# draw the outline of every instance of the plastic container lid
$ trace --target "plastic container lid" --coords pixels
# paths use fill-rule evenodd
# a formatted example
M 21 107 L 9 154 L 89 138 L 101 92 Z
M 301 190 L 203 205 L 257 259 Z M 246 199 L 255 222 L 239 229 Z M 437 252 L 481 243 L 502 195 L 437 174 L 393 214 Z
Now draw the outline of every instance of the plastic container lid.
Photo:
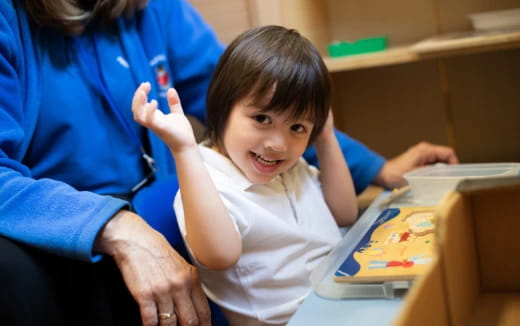
M 437 164 L 417 169 L 403 175 L 408 182 L 415 202 L 430 204 L 437 204 L 446 193 L 454 190 L 458 183 L 464 179 L 476 179 L 505 176 L 520 175 L 520 163 L 480 163 L 476 164 L 461 164 L 455 165 Z

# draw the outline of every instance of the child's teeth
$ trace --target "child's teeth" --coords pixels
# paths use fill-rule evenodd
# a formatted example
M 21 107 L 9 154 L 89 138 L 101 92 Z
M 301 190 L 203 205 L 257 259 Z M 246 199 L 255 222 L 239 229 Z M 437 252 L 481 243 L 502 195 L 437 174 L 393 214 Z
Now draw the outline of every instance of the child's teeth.
M 260 155 L 257 155 L 257 159 L 262 163 L 266 165 L 275 165 L 276 163 L 276 161 L 267 160 Z

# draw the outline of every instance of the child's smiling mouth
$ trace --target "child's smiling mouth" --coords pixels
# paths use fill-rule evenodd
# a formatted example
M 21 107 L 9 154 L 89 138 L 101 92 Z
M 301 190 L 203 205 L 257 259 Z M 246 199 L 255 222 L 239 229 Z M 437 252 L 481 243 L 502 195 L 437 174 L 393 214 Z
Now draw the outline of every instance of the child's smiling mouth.
M 260 163 L 264 165 L 271 166 L 273 166 L 277 164 L 281 160 L 270 160 L 259 154 L 252 153 L 254 154 L 256 160 Z
M 285 160 L 275 160 L 267 158 L 263 155 L 252 152 L 250 153 L 252 160 L 253 164 L 258 172 L 262 173 L 263 174 L 271 174 L 275 172 L 281 165 L 284 161 Z

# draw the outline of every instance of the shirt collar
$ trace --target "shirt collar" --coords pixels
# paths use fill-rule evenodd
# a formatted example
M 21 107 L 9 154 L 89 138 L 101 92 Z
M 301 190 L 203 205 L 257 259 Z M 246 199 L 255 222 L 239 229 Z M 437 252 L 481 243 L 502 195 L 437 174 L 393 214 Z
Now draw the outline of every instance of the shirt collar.
M 199 148 L 204 161 L 212 167 L 226 175 L 230 177 L 235 184 L 241 188 L 239 189 L 246 190 L 256 184 L 251 182 L 233 162 L 227 157 L 215 151 L 208 147 L 208 143 L 204 142 L 199 144 Z

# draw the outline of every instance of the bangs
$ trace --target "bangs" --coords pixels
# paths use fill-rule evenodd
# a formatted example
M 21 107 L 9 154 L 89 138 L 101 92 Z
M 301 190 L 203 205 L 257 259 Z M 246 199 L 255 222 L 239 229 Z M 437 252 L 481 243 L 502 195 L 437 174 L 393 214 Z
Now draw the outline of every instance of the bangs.
M 285 57 L 278 57 L 274 56 L 268 59 L 264 64 L 263 70 L 258 74 L 256 82 L 250 93 L 254 105 L 268 112 L 281 113 L 289 114 L 289 119 L 296 121 L 304 119 L 317 123 L 319 125 L 326 120 L 330 103 L 328 95 L 330 91 L 330 83 L 326 74 L 323 74 L 325 67 L 320 66 L 320 60 L 311 60 L 311 58 L 300 58 L 295 62 Z

